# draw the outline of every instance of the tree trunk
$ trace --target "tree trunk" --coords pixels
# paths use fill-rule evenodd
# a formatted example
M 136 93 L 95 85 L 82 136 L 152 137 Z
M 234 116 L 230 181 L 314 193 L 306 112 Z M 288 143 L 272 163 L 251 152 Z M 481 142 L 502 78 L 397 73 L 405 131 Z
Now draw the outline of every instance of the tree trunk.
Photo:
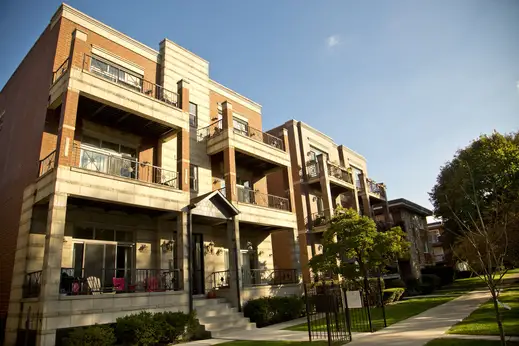
M 501 315 L 499 310 L 498 301 L 495 291 L 495 289 L 491 289 L 492 298 L 494 307 L 496 320 L 499 330 L 500 335 L 501 343 L 502 346 L 506 346 L 506 339 L 501 319 Z

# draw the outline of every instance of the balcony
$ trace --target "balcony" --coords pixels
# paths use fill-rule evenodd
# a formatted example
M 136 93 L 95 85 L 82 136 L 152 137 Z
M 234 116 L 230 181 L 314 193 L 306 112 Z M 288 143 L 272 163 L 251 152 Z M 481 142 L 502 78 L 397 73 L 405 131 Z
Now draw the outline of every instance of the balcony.
M 352 190 L 355 189 L 352 172 L 348 168 L 326 161 L 328 162 L 323 162 L 326 170 L 326 174 L 331 185 L 332 189 L 336 189 L 339 190 L 338 193 L 344 192 L 344 189 Z M 321 169 L 318 160 L 311 160 L 306 162 L 306 168 L 308 179 L 308 183 L 311 184 L 320 182 L 320 178 L 325 174 Z
M 428 239 L 429 243 L 433 246 L 442 246 L 441 237 L 439 234 L 429 234 Z
M 436 254 L 435 253 L 434 258 L 435 263 L 441 262 L 445 261 L 445 255 L 443 254 Z
M 372 179 L 366 178 L 367 188 L 368 194 L 371 196 L 381 200 L 386 200 L 386 192 L 385 185 L 381 183 L 378 183 Z
M 98 150 L 93 148 L 80 146 L 74 146 L 74 153 L 75 160 L 77 167 L 83 169 L 115 177 L 147 183 L 174 189 L 178 189 L 178 185 L 177 172 L 154 166 L 147 162 L 138 162 L 136 158 L 129 157 L 125 157 L 121 155 L 110 154 L 105 151 Z
M 255 286 L 272 285 L 295 284 L 299 282 L 299 277 L 296 269 L 242 269 L 243 286 L 246 287 Z
M 231 132 L 224 128 L 222 120 L 219 120 L 206 127 L 199 129 L 197 133 L 197 138 L 198 142 L 207 141 L 207 154 L 212 155 L 216 154 L 230 147 L 234 147 L 237 152 L 258 159 L 257 161 L 263 161 L 269 163 L 270 166 L 290 166 L 290 157 L 286 150 L 283 139 L 261 131 L 249 126 L 238 127 L 234 125 Z M 254 166 L 261 163 L 255 162 Z
M 52 152 L 44 158 L 39 161 L 38 177 L 40 177 L 51 171 L 55 166 L 56 152 L 55 150 Z
M 307 217 L 306 221 L 306 225 L 311 227 L 312 230 L 319 232 L 319 231 L 323 231 L 330 221 L 330 217 L 333 213 L 333 211 L 327 210 L 317 212 L 313 213 Z
M 124 268 L 117 269 L 95 268 L 88 269 L 84 268 L 79 269 L 75 268 L 61 268 L 60 295 L 91 295 L 146 292 L 155 292 L 176 291 L 181 289 L 180 271 L 177 269 L 173 270 L 167 269 L 146 269 Z
M 256 205 L 286 211 L 290 211 L 290 203 L 288 198 L 281 197 L 269 194 L 267 194 L 240 186 L 237 187 L 238 202 L 243 203 Z
M 42 278 L 42 270 L 30 273 L 26 274 L 23 286 L 22 293 L 22 298 L 35 298 L 39 297 L 40 292 L 41 288 Z

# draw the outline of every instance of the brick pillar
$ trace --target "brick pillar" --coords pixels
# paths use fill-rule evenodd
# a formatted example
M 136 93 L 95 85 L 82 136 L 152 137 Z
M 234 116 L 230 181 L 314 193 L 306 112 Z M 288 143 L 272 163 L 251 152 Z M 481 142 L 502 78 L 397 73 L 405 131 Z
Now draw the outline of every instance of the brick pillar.
M 188 238 L 188 216 L 186 212 L 180 212 L 177 218 L 177 231 L 176 236 L 177 236 L 175 245 L 177 250 L 176 252 L 176 256 L 177 265 L 180 270 L 180 280 L 181 286 L 186 293 L 191 294 L 191 292 L 187 292 L 189 286 L 187 281 L 191 279 L 188 276 L 188 253 L 189 249 Z
M 179 177 L 179 189 L 183 191 L 190 192 L 190 175 L 189 177 L 190 169 L 190 137 L 189 130 L 185 129 L 181 129 L 177 135 L 177 170 Z
M 78 105 L 79 93 L 70 89 L 64 92 L 61 110 L 60 124 L 58 129 L 56 161 L 57 165 L 68 165 L 66 166 L 74 165 L 79 158 L 79 148 L 73 148 L 75 133 L 76 120 Z
M 318 160 L 318 164 L 320 175 L 320 182 L 322 193 L 323 207 L 326 218 L 332 218 L 334 210 L 333 209 L 333 203 L 328 174 L 327 164 L 324 160 L 324 155 L 320 155 L 317 159 Z
M 189 104 L 190 100 L 189 89 L 189 82 L 184 79 L 181 80 L 177 82 L 177 90 L 179 98 L 178 101 L 178 107 L 184 111 L 189 113 Z
M 368 191 L 369 191 L 364 173 L 363 173 L 359 175 L 359 177 L 361 182 L 363 193 L 361 198 L 362 200 L 364 215 L 369 217 L 373 217 L 373 215 L 369 199 L 369 195 Z
M 237 202 L 236 179 L 236 172 L 235 151 L 234 147 L 230 146 L 224 150 L 224 175 L 226 191 L 226 195 L 227 199 L 233 202 Z M 233 126 L 232 113 L 232 106 L 229 102 L 225 101 L 222 105 L 223 113 L 222 124 L 223 122 L 223 131 L 228 133 L 228 136 L 230 136 L 232 131 Z
M 230 301 L 233 306 L 240 308 L 241 304 L 240 292 L 242 285 L 242 274 L 241 267 L 242 269 L 240 246 L 240 241 L 239 220 L 237 216 L 233 216 L 232 219 L 227 221 L 227 240 L 229 251 L 230 282 Z
M 294 213 L 296 213 L 294 193 L 294 188 L 292 171 L 292 167 L 290 165 L 283 169 L 283 181 L 284 179 L 283 185 L 287 193 L 287 197 L 289 200 L 290 206 L 290 210 Z M 289 144 L 288 130 L 283 128 L 282 132 L 281 137 L 284 143 L 285 150 L 289 155 L 290 151 Z
M 87 44 L 87 34 L 77 29 L 73 32 L 72 37 L 71 49 L 70 56 L 71 58 L 70 65 L 81 69 L 83 68 L 87 70 L 90 68 L 90 57 L 85 56 L 91 54 L 91 49 L 89 44 Z M 61 62 L 55 62 L 59 64 Z

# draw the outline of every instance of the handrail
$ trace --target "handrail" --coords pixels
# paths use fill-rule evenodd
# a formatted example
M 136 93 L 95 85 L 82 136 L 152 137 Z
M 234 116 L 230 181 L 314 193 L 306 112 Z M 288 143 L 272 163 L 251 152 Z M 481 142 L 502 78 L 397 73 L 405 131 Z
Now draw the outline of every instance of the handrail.
M 321 211 L 310 214 L 307 218 L 306 224 L 307 224 L 311 223 L 312 227 L 318 227 L 323 226 L 329 223 L 330 219 L 327 215 L 330 215 L 334 212 L 329 209 L 326 209 Z
M 39 166 L 38 177 L 42 176 L 51 170 L 55 167 L 56 151 L 57 150 L 54 150 L 44 158 L 40 160 L 39 161 Z
M 52 84 L 53 84 L 59 79 L 68 71 L 69 67 L 69 57 L 67 57 L 63 63 L 54 71 L 53 72 Z
M 133 90 L 141 93 L 178 108 L 179 106 L 179 95 L 175 92 L 166 89 L 162 86 L 146 80 L 142 76 L 125 69 L 111 62 L 109 62 L 99 57 L 93 57 L 85 53 L 84 56 L 82 70 L 89 72 Z M 99 63 L 100 66 L 92 65 L 92 58 L 96 59 Z M 101 69 L 104 65 L 108 66 L 106 71 Z
M 135 159 L 131 158 L 126 158 L 109 154 L 100 150 L 88 147 L 74 145 L 74 160 L 79 168 L 90 170 L 114 176 L 138 180 L 144 182 L 161 185 L 178 189 L 178 177 L 177 172 L 153 165 L 147 162 L 139 162 Z
M 241 129 L 234 126 L 233 127 L 234 132 L 251 138 L 262 142 L 283 151 L 287 151 L 285 149 L 284 141 L 280 138 L 270 134 L 254 128 L 247 125 L 245 129 Z
M 242 271 L 243 287 L 251 286 L 272 285 L 290 284 L 299 282 L 299 278 L 297 274 L 297 269 L 243 269 Z
M 40 292 L 41 288 L 42 278 L 42 270 L 26 273 L 25 280 L 23 285 L 22 294 L 23 298 L 30 298 L 39 297 Z
M 377 182 L 369 178 L 366 179 L 366 180 L 368 187 L 368 192 L 374 194 L 378 195 L 383 198 L 385 198 L 385 189 L 382 183 L 377 183 Z
M 353 184 L 353 177 L 346 167 L 344 167 L 334 164 L 330 162 L 327 162 L 328 172 L 329 176 L 332 176 L 336 178 L 351 184 Z
M 211 272 L 212 282 L 212 288 L 226 288 L 230 286 L 231 277 L 230 274 L 230 270 L 225 270 L 223 271 L 216 271 L 212 273 Z
M 258 205 L 276 209 L 290 211 L 290 202 L 288 198 L 273 195 L 260 192 L 255 190 L 240 186 L 237 186 L 238 202 Z
M 222 119 L 220 119 L 204 127 L 197 130 L 197 141 L 200 142 L 213 138 L 223 133 L 223 124 Z

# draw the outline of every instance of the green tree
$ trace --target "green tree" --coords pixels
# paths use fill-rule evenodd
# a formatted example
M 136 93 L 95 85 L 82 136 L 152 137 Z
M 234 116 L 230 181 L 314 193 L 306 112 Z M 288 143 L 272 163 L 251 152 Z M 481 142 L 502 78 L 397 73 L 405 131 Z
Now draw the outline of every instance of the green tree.
M 454 255 L 459 260 L 469 265 L 470 269 L 484 280 L 493 298 L 497 324 L 500 331 L 502 345 L 506 344 L 498 303 L 498 299 L 503 277 L 506 272 L 506 264 L 519 264 L 518 248 L 519 244 L 519 133 L 504 135 L 494 132 L 493 134 L 481 136 L 464 149 L 458 151 L 450 162 L 441 168 L 437 181 L 430 194 L 435 214 L 444 220 L 447 231 L 452 233 L 454 241 L 452 245 Z
M 405 239 L 405 234 L 400 227 L 394 227 L 384 232 L 378 232 L 375 222 L 367 216 L 360 216 L 355 210 L 338 208 L 330 222 L 330 225 L 323 235 L 323 253 L 315 256 L 308 263 L 314 272 L 329 272 L 342 275 L 346 279 L 356 280 L 362 278 L 367 279 L 369 273 L 383 272 L 386 266 L 391 264 L 408 252 L 409 244 Z

